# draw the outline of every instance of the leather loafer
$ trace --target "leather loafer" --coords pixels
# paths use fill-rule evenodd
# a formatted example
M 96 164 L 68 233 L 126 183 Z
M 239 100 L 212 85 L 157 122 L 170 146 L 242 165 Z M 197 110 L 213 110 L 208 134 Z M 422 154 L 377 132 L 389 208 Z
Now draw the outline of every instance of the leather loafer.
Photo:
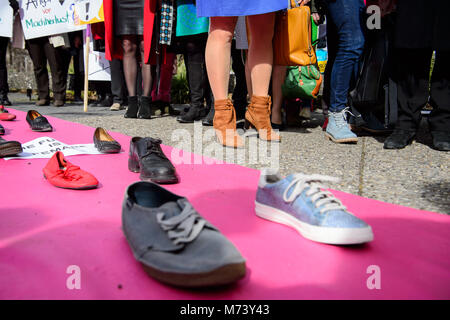
M 449 132 L 443 131 L 433 131 L 431 133 L 433 137 L 433 146 L 436 150 L 443 151 L 450 151 L 450 130 Z
M 93 139 L 94 140 L 94 144 L 98 151 L 104 153 L 117 153 L 121 151 L 121 145 L 115 140 L 111 137 L 105 129 L 98 127 L 95 131 Z
M 412 141 L 416 135 L 416 131 L 410 130 L 396 129 L 386 140 L 384 143 L 384 149 L 400 149 L 404 148 L 412 142 Z
M 52 157 L 43 169 L 44 177 L 53 185 L 60 188 L 80 190 L 95 189 L 98 185 L 98 180 L 91 174 L 83 170 L 78 166 L 72 164 L 64 158 L 64 155 L 61 151 L 57 151 Z
M 20 142 L 14 141 L 7 141 L 0 137 L 0 157 L 11 156 L 16 155 L 22 152 L 23 152 L 22 147 Z
M 146 181 L 150 181 L 161 184 L 171 184 L 179 182 L 178 176 L 173 165 L 163 152 L 160 145 L 162 141 L 158 139 L 149 138 L 133 137 L 130 142 L 130 146 L 128 166 L 129 170 L 133 172 L 140 172 L 140 179 Z
M 220 231 L 201 216 L 189 202 L 186 198 L 175 194 L 153 183 L 147 182 L 136 182 L 128 187 L 124 199 L 122 209 L 122 229 L 134 256 L 149 275 L 157 280 L 167 284 L 183 287 L 204 287 L 225 285 L 237 281 L 246 275 L 246 265 L 245 260 L 237 249 Z
M 41 132 L 49 132 L 53 130 L 53 129 L 48 120 L 37 111 L 35 110 L 29 110 L 26 117 L 26 120 L 30 126 L 30 127 L 32 131 Z
M 3 121 L 10 121 L 15 119 L 16 117 L 15 115 L 8 112 L 9 111 L 5 109 L 3 105 L 0 105 L 0 120 Z

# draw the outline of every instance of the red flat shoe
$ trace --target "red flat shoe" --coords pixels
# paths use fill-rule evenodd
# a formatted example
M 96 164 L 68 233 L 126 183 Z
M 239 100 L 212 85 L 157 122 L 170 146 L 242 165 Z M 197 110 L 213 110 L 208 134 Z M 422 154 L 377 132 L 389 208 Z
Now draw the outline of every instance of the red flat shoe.
M 10 121 L 15 119 L 17 117 L 13 114 L 10 114 L 4 107 L 3 105 L 0 105 L 0 120 L 3 121 Z
M 98 186 L 98 180 L 91 174 L 70 163 L 64 158 L 64 154 L 60 151 L 58 151 L 51 158 L 43 170 L 45 178 L 53 185 L 60 188 L 80 190 L 93 189 Z

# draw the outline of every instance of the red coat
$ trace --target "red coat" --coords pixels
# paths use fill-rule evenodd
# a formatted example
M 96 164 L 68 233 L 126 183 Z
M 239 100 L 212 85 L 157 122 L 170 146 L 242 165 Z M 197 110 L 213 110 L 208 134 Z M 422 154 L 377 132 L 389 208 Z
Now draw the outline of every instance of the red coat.
M 106 59 L 110 60 L 115 59 L 122 59 L 123 55 L 123 52 L 120 38 L 114 36 L 114 30 L 114 0 L 104 0 L 103 3 L 104 7 L 105 27 L 105 49 Z M 154 58 L 155 54 L 151 52 L 152 37 L 153 33 L 154 20 L 156 9 L 157 0 L 145 0 L 144 11 L 144 35 L 143 33 L 145 61 L 149 63 L 151 58 Z

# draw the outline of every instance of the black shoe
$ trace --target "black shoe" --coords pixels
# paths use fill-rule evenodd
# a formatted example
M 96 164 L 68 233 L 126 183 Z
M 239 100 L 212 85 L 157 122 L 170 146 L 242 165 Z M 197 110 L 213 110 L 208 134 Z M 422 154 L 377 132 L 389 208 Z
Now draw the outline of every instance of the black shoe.
M 150 119 L 153 113 L 154 116 L 154 111 L 152 107 L 151 98 L 146 96 L 142 96 L 141 99 L 139 108 L 138 113 L 138 118 L 143 119 Z
M 393 133 L 385 140 L 384 145 L 384 149 L 400 149 L 404 148 L 412 142 L 412 141 L 416 135 L 416 131 L 415 130 L 411 130 L 395 129 Z
M 280 131 L 284 131 L 285 129 L 285 128 L 284 124 L 276 124 L 271 122 L 271 125 L 272 129 L 278 130 Z
M 0 104 L 6 106 L 12 106 L 12 104 L 9 100 L 7 96 L 6 95 L 4 96 L 0 99 Z
M 112 105 L 113 101 L 113 96 L 111 94 L 107 94 L 103 100 L 101 102 L 99 106 L 104 107 L 110 107 Z
M 164 154 L 160 146 L 162 140 L 150 138 L 133 137 L 130 142 L 130 150 L 128 164 L 129 170 L 133 172 L 140 172 L 140 179 L 146 181 L 150 181 L 161 184 L 167 184 L 178 183 L 179 180 L 175 168 L 168 158 Z
M 3 126 L 0 124 L 0 135 L 4 135 L 5 134 L 5 130 Z
M 138 106 L 138 97 L 136 96 L 132 96 L 128 97 L 128 107 L 126 112 L 124 115 L 125 118 L 137 118 Z
M 19 153 L 23 152 L 22 147 L 20 143 L 16 141 L 7 141 L 0 137 L 0 157 L 11 156 L 19 154 Z
M 433 131 L 431 133 L 433 137 L 433 146 L 436 150 L 443 151 L 450 151 L 450 131 Z
M 236 120 L 238 121 L 244 119 L 245 119 L 245 115 L 247 106 L 247 103 L 238 102 L 234 102 L 235 109 L 236 115 Z
M 93 139 L 94 143 L 94 144 L 98 151 L 104 153 L 117 153 L 121 151 L 121 145 L 115 140 L 111 137 L 105 129 L 99 127 L 95 130 Z
M 203 119 L 206 115 L 206 110 L 204 107 L 200 106 L 191 106 L 188 111 L 184 114 L 177 117 L 177 121 L 181 123 L 192 123 L 199 120 Z
M 37 111 L 35 110 L 29 110 L 26 117 L 26 120 L 30 126 L 31 130 L 37 132 L 49 132 L 53 130 L 53 129 L 48 120 Z
M 213 126 L 214 114 L 215 114 L 214 107 L 211 107 L 208 114 L 207 115 L 203 120 L 202 123 L 203 126 Z

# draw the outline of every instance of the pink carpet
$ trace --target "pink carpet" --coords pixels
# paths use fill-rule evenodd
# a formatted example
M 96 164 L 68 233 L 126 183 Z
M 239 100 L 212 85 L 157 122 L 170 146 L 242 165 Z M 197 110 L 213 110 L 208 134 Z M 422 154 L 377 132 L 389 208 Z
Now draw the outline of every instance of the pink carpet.
M 254 215 L 254 201 L 259 171 L 235 165 L 179 165 L 177 169 L 181 177 L 181 184 L 168 186 L 169 190 L 187 197 L 201 214 L 215 225 L 236 245 L 247 260 L 248 272 L 247 277 L 235 285 L 222 290 L 194 291 L 176 289 L 159 283 L 148 276 L 134 259 L 121 230 L 121 204 L 126 187 L 138 179 L 138 174 L 127 171 L 127 152 L 114 155 L 85 155 L 68 157 L 69 161 L 96 175 L 101 184 L 98 189 L 89 191 L 72 191 L 53 187 L 42 177 L 42 169 L 48 159 L 0 161 L 0 180 L 2 190 L 0 200 L 0 299 L 450 299 L 450 217 L 442 215 L 389 204 L 340 192 L 335 192 L 350 210 L 368 222 L 374 230 L 375 240 L 368 245 L 352 247 L 339 247 L 314 243 L 303 238 L 292 229 L 260 219 Z M 68 144 L 92 143 L 93 128 L 49 117 L 56 131 L 49 133 L 33 133 L 25 122 L 25 112 L 10 110 L 18 116 L 15 122 L 1 122 L 7 130 L 4 139 L 26 142 L 40 136 L 50 136 Z M 68 290 L 66 286 L 67 275 L 66 270 L 72 264 L 81 268 L 81 290 Z M 372 265 L 379 266 L 381 273 L 381 290 L 367 288 L 367 268 Z M 110 134 L 121 143 L 124 150 L 128 151 L 130 137 L 114 132 Z M 164 147 L 165 154 L 170 154 L 171 147 Z

